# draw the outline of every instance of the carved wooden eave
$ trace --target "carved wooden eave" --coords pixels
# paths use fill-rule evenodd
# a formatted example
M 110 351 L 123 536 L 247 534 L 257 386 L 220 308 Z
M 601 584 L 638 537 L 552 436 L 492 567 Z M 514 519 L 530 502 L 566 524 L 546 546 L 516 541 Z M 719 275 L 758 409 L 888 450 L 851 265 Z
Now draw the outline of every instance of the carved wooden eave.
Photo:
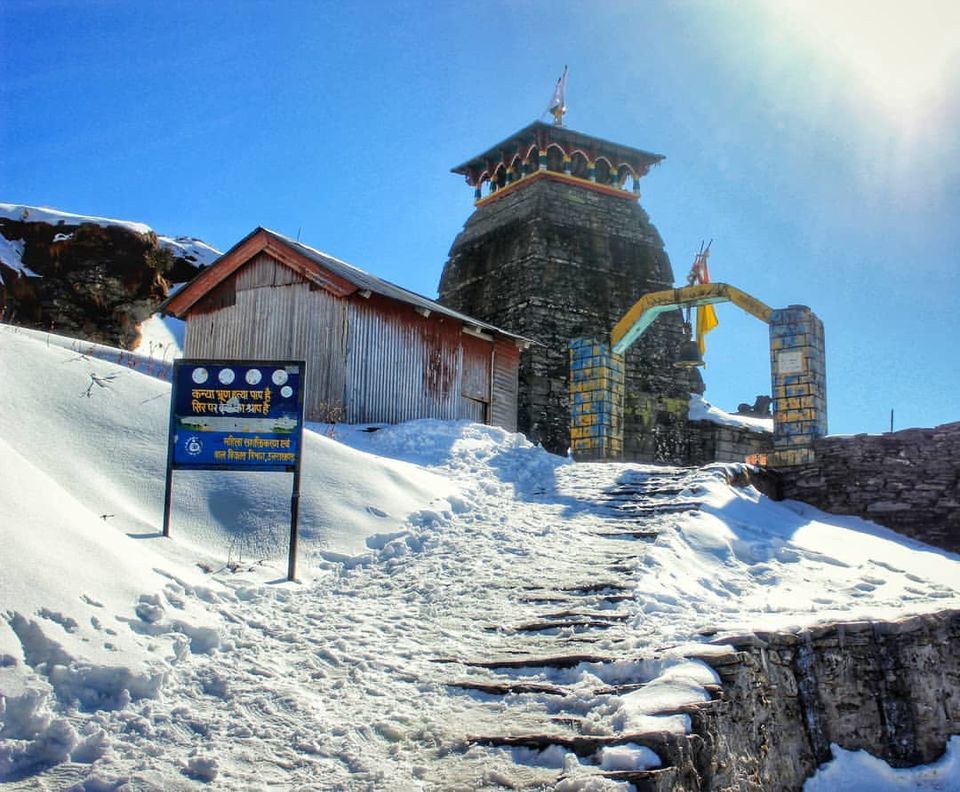
M 515 170 L 518 163 L 533 163 L 533 173 L 517 176 L 522 178 L 542 170 L 537 160 L 540 154 L 556 147 L 569 159 L 580 153 L 591 166 L 601 160 L 605 160 L 614 171 L 625 167 L 636 180 L 648 173 L 650 168 L 663 160 L 664 156 L 575 131 L 566 127 L 560 127 L 538 121 L 522 129 L 482 153 L 451 169 L 453 173 L 463 175 L 468 184 L 476 188 L 486 181 L 492 180 L 498 171 Z

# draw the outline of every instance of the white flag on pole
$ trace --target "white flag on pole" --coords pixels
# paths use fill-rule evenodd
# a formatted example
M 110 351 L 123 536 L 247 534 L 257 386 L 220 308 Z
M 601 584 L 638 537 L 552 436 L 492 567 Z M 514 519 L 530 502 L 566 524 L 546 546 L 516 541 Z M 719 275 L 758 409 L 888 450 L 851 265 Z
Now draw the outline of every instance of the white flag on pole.
M 558 80 L 551 100 L 547 111 L 554 116 L 554 123 L 558 125 L 562 125 L 562 118 L 566 111 L 565 100 L 565 86 L 567 74 L 567 67 L 565 64 L 562 74 Z

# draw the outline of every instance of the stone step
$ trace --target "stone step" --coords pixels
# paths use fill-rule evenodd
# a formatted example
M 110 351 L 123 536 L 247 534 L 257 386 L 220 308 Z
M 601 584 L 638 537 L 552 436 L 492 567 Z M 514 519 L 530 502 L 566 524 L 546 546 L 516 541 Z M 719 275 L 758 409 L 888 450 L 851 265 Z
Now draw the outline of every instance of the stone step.
M 585 611 L 568 610 L 542 614 L 542 618 L 549 619 L 582 618 L 603 620 L 611 622 L 625 621 L 629 618 L 629 614 L 621 614 L 612 612 L 598 611 Z
M 461 661 L 463 665 L 474 667 L 490 669 L 551 668 L 563 669 L 575 667 L 582 663 L 611 663 L 624 659 L 606 655 L 579 653 L 542 656 L 503 657 L 490 660 L 467 660 Z
M 593 534 L 597 536 L 607 538 L 625 538 L 648 541 L 653 541 L 659 536 L 661 532 L 657 530 L 641 529 L 635 530 L 600 531 Z
M 631 502 L 608 507 L 607 512 L 612 511 L 619 515 L 625 515 L 635 517 L 640 516 L 655 517 L 670 514 L 698 511 L 701 505 L 698 501 L 684 501 L 682 502 L 670 502 L 659 504 L 640 504 Z
M 688 736 L 666 731 L 651 731 L 635 733 L 624 733 L 613 735 L 597 735 L 550 733 L 536 733 L 516 735 L 473 735 L 466 738 L 467 743 L 473 745 L 485 745 L 495 747 L 520 747 L 538 751 L 542 751 L 553 745 L 559 746 L 583 758 L 593 756 L 603 748 L 633 743 L 646 746 L 658 754 L 665 765 L 674 764 L 670 759 L 678 758 Z
M 579 630 L 590 629 L 608 629 L 617 625 L 608 621 L 582 619 L 565 621 L 559 620 L 549 620 L 518 625 L 510 629 L 517 632 L 541 632 L 550 630 L 569 629 Z
M 469 690 L 474 690 L 492 695 L 529 694 L 551 695 L 565 697 L 572 695 L 571 691 L 559 686 L 543 683 L 511 681 L 454 680 L 446 683 L 449 686 Z
M 586 595 L 601 594 L 605 595 L 620 592 L 629 592 L 631 588 L 615 580 L 613 581 L 600 581 L 562 588 L 558 591 L 569 593 L 578 594 L 582 596 Z

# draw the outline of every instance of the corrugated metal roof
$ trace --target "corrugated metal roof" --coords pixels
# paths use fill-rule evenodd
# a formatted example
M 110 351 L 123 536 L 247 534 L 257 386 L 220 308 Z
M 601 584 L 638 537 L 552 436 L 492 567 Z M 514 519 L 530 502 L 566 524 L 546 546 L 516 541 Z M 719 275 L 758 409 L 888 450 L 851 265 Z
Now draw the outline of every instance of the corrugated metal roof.
M 274 231 L 261 227 L 260 229 L 275 239 L 292 248 L 324 268 L 355 285 L 362 290 L 366 290 L 437 313 L 453 318 L 467 325 L 517 339 L 526 342 L 531 340 L 453 310 L 435 301 L 382 279 L 352 265 Z

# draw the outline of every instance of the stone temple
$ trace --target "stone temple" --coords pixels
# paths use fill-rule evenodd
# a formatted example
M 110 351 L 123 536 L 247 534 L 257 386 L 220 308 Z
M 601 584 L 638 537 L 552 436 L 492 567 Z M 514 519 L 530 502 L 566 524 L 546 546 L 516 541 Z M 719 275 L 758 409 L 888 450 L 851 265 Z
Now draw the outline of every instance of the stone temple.
M 643 294 L 674 287 L 674 275 L 660 236 L 639 203 L 639 180 L 664 157 L 550 124 L 535 122 L 452 170 L 474 187 L 475 209 L 454 241 L 438 287 L 440 303 L 535 341 L 521 358 L 518 429 L 553 453 L 565 453 L 570 444 L 568 343 L 575 337 L 603 337 Z M 625 357 L 623 459 L 680 464 L 695 461 L 687 418 L 689 393 L 703 393 L 703 383 L 697 370 L 672 366 L 684 337 L 682 316 L 676 311 L 661 317 Z

